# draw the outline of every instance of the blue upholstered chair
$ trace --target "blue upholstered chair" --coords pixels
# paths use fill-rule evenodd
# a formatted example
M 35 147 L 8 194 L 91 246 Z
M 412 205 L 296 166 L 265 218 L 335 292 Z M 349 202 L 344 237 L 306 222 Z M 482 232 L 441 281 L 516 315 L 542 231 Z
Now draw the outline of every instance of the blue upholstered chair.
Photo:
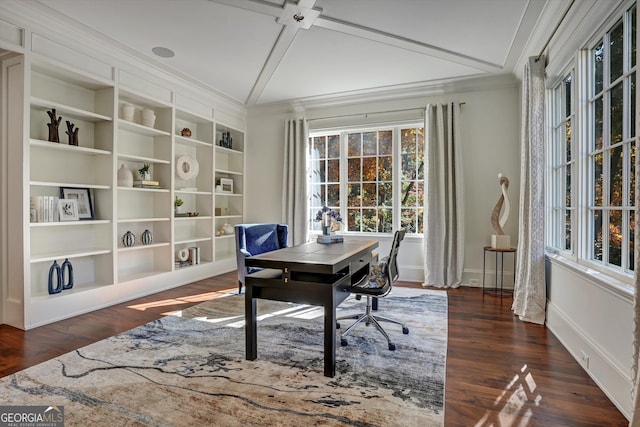
M 261 270 L 260 268 L 245 266 L 245 258 L 287 247 L 288 233 L 288 226 L 285 224 L 266 224 L 258 223 L 256 224 L 241 224 L 235 225 L 235 231 L 239 293 L 241 293 L 244 282 L 245 275 Z

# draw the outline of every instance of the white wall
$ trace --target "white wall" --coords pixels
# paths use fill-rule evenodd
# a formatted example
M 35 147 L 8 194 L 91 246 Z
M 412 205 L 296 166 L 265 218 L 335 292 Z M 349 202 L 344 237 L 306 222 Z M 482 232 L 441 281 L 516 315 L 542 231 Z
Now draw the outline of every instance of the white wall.
M 313 120 L 323 117 L 350 116 L 332 120 L 330 124 L 363 123 L 364 119 L 353 114 L 421 108 L 430 103 L 454 101 L 463 102 L 461 120 L 465 192 L 466 257 L 463 284 L 475 278 L 481 285 L 483 246 L 490 244 L 490 236 L 493 232 L 490 221 L 490 214 L 500 195 L 498 172 L 510 178 L 509 194 L 512 202 L 512 213 L 504 231 L 512 235 L 512 243 L 516 245 L 519 189 L 519 108 L 517 83 L 510 77 L 503 76 L 498 78 L 476 79 L 462 87 L 454 85 L 443 94 L 407 97 L 385 101 L 352 103 L 348 105 L 307 108 L 304 113 L 294 112 L 289 107 L 278 105 L 250 109 L 248 115 L 246 209 L 245 221 L 281 221 L 281 193 L 283 162 L 284 121 L 289 118 L 305 116 L 310 122 L 310 127 L 325 127 L 329 121 Z M 423 245 L 421 238 L 409 237 L 402 244 L 399 255 L 402 280 L 423 281 L 422 257 Z M 512 286 L 512 265 L 510 257 L 505 264 L 506 284 Z M 388 120 L 390 115 L 370 114 L 367 120 L 371 122 Z M 380 253 L 387 251 L 390 243 L 387 239 L 381 239 Z M 493 265 L 487 256 L 488 272 L 493 273 Z M 404 115 L 416 117 L 422 112 L 411 111 Z M 486 277 L 493 285 L 493 274 Z

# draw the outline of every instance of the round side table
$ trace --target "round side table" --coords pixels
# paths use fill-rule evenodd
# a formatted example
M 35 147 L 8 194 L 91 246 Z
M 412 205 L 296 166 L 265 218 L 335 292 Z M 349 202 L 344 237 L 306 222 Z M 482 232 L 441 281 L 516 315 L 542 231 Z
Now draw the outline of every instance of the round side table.
M 483 277 L 482 282 L 483 294 L 486 293 L 495 296 L 503 297 L 513 295 L 513 289 L 504 289 L 504 254 L 509 253 L 513 254 L 513 268 L 514 282 L 515 284 L 516 264 L 516 254 L 517 248 L 494 248 L 490 246 L 485 246 L 483 256 Z M 492 288 L 485 287 L 486 259 L 487 252 L 493 252 L 495 255 L 495 286 Z

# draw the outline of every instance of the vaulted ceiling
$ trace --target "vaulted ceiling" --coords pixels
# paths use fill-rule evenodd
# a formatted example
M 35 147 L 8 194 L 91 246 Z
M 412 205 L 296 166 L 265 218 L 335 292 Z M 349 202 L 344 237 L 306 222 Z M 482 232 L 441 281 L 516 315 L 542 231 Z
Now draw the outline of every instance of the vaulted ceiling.
M 249 106 L 284 101 L 328 97 L 385 90 L 480 75 L 511 73 L 521 54 L 522 49 L 538 19 L 547 0 L 301 0 L 295 1 L 267 0 L 38 0 L 43 9 L 62 14 L 74 21 L 71 26 L 79 25 L 148 61 L 194 80 Z M 155 47 L 165 47 L 176 53 L 172 58 L 157 57 L 151 50 Z

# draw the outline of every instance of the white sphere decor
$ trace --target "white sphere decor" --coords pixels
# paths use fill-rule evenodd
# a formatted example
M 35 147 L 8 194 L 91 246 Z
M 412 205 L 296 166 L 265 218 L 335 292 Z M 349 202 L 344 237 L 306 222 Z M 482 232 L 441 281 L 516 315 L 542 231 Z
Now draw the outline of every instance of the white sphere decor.
M 176 172 L 179 178 L 183 180 L 189 180 L 194 178 L 198 176 L 199 170 L 199 164 L 197 160 L 187 155 L 185 155 L 178 158 L 176 164 Z

